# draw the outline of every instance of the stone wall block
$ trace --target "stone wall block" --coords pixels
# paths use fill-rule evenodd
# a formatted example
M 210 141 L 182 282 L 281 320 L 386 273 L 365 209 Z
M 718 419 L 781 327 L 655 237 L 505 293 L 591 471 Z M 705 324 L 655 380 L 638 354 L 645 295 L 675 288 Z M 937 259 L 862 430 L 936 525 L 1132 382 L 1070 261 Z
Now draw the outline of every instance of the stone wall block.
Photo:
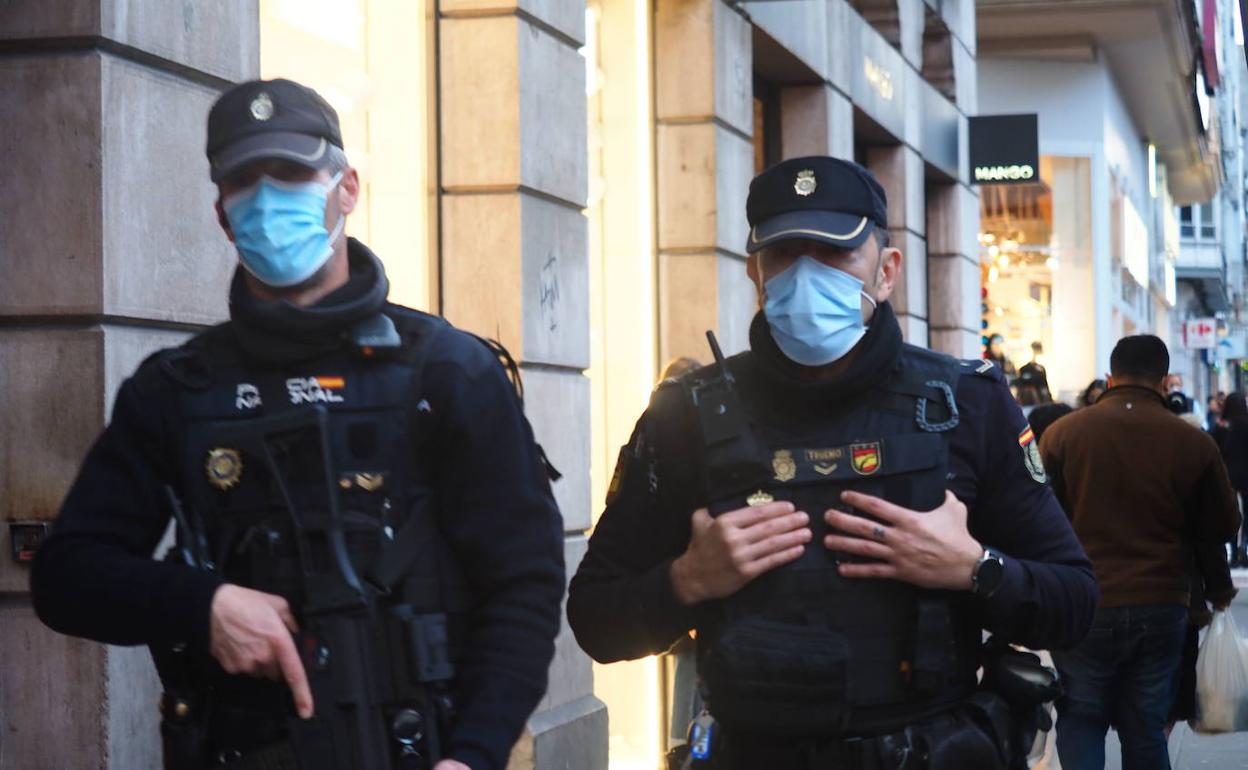
M 585 43 L 585 0 L 440 0 L 439 11 L 446 16 L 483 16 L 513 14 L 519 12 L 539 20 L 566 36 L 579 45 Z
M 551 486 L 564 519 L 564 531 L 583 531 L 591 526 L 591 495 L 589 474 L 579 471 L 591 455 L 589 431 L 570 429 L 570 425 L 583 425 L 590 415 L 590 390 L 588 378 L 578 373 L 521 366 L 525 388 L 525 410 L 537 440 L 544 448 L 550 461 L 565 475 Z
M 64 636 L 45 627 L 29 607 L 7 606 L 0 608 L 0 646 L 5 650 L 5 664 L 0 669 L 0 770 L 58 770 L 65 768 L 122 769 L 101 752 L 106 740 L 104 710 L 107 706 L 105 646 Z
M 974 331 L 979 328 L 981 315 L 980 308 L 981 281 L 979 266 L 974 262 L 959 255 L 944 255 L 929 257 L 928 268 L 930 307 L 930 322 L 934 329 L 960 329 Z
M 520 184 L 521 162 L 520 132 L 521 110 L 520 85 L 520 19 L 512 17 L 443 19 L 439 24 L 441 143 L 442 183 L 445 188 L 470 187 L 512 187 Z
M 731 355 L 749 349 L 749 326 L 758 308 L 758 294 L 754 282 L 748 277 L 745 259 L 719 254 L 717 267 L 718 321 L 717 338 L 725 355 Z M 712 356 L 709 347 L 704 340 L 702 354 L 694 357 L 707 364 L 711 363 Z
M 108 698 L 108 755 L 111 768 L 118 770 L 133 768 L 158 768 L 162 766 L 162 748 L 158 707 L 162 688 L 147 646 L 128 647 L 108 646 L 107 651 Z
M 922 238 L 909 231 L 891 231 L 891 244 L 902 251 L 901 273 L 894 291 L 892 302 L 897 313 L 913 316 L 924 319 L 928 318 L 928 289 L 926 244 Z
M 828 97 L 829 117 L 829 156 L 850 160 L 854 160 L 853 110 L 853 106 L 849 99 L 839 92 L 829 89 Z
M 121 2 L 101 0 L 11 0 L 0 15 L 0 39 L 13 40 L 91 36 L 100 36 L 226 80 L 237 81 L 252 77 L 259 69 L 259 23 L 258 0 L 240 0 L 206 3 L 195 0 L 125 0 Z
M 608 760 L 607 707 L 593 695 L 588 695 L 554 709 L 535 715 L 513 750 L 506 770 L 543 770 L 557 768 L 571 770 L 606 768 Z
M 948 2 L 943 4 L 946 9 L 956 8 L 956 22 L 950 19 L 949 26 L 955 37 L 965 45 L 973 56 L 977 53 L 976 7 L 975 0 L 956 0 L 956 2 Z
M 964 184 L 933 186 L 928 192 L 928 250 L 930 254 L 959 254 L 974 259 L 978 258 L 979 197 Z
M 660 120 L 694 117 L 710 118 L 716 111 L 715 64 L 716 29 L 714 24 L 716 0 L 672 0 L 656 4 L 654 14 L 654 50 L 663 53 L 655 57 L 654 85 L 655 89 L 655 119 Z
M 82 460 L 105 420 L 103 333 L 98 327 L 78 330 L 41 329 L 0 331 L 0 398 L 6 406 L 0 413 L 0 485 L 0 520 L 53 518 Z
M 102 61 L 102 107 L 104 115 L 126 115 L 126 120 L 105 120 L 103 132 L 103 187 L 104 311 L 115 315 L 208 324 L 227 319 L 228 284 L 237 264 L 236 252 L 219 226 L 214 209 L 217 191 L 209 179 L 209 166 L 203 152 L 207 116 L 217 92 L 106 54 Z
M 593 691 L 593 673 L 591 660 L 580 648 L 566 620 L 566 594 L 564 595 L 564 609 L 559 613 L 562 620 L 559 634 L 555 641 L 555 651 L 547 692 L 539 703 L 535 713 L 539 713 L 568 704 Z M 588 548 L 588 537 L 583 534 L 566 538 L 564 545 L 565 563 L 569 581 L 576 571 Z
M 929 347 L 929 327 L 927 322 L 920 318 L 906 315 L 898 318 L 904 342 L 921 347 Z
M 924 107 L 923 103 L 924 93 L 932 88 L 916 70 L 906 67 L 902 76 L 904 87 L 900 89 L 899 97 L 904 101 L 902 136 L 904 143 L 912 148 L 920 148 L 923 144 Z
M 907 230 L 921 235 L 926 231 L 925 212 L 925 191 L 924 168 L 922 158 L 910 147 L 900 146 L 869 148 L 867 155 L 867 165 L 885 190 L 888 204 L 889 228 L 895 230 Z
M 587 107 L 585 95 L 586 64 L 583 57 L 576 49 L 524 20 L 519 26 L 519 70 L 521 183 L 581 207 L 587 204 Z M 487 110 L 472 117 L 477 121 L 488 122 L 491 112 Z M 459 87 L 477 88 L 477 84 L 460 82 Z
M 442 201 L 442 226 L 443 248 L 442 270 L 444 315 L 457 326 L 500 341 L 519 360 L 524 360 L 522 314 L 524 301 L 517 289 L 522 283 L 521 238 L 521 201 L 518 192 L 486 195 L 444 195 Z
M 590 364 L 588 277 L 588 225 L 585 216 L 578 210 L 527 194 L 522 194 L 520 200 L 520 247 L 522 251 L 521 316 L 514 321 L 523 327 L 523 353 L 525 361 L 585 368 Z M 517 286 L 505 287 L 514 292 Z
M 714 115 L 746 135 L 753 135 L 753 54 L 751 23 L 740 13 L 721 0 L 714 0 L 713 18 L 715 47 L 714 56 Z
M 956 105 L 963 115 L 972 115 L 977 114 L 978 94 L 978 78 L 976 61 L 973 55 L 966 45 L 955 38 L 951 44 L 952 51 L 956 92 Z
M 715 217 L 716 223 L 716 246 L 722 250 L 744 256 L 749 230 L 746 208 L 749 184 L 753 176 L 754 148 L 749 141 L 726 129 L 716 127 Z
M 981 356 L 980 334 L 965 330 L 931 330 L 930 335 L 930 343 L 931 349 L 964 359 L 975 359 Z
M 780 92 L 781 112 L 782 154 L 785 159 L 813 155 L 828 155 L 830 150 L 830 138 L 832 133 L 830 100 L 833 92 L 825 85 L 803 85 L 782 88 Z
M 659 294 L 659 360 L 664 362 L 679 356 L 689 356 L 705 361 L 708 352 L 705 334 L 708 318 L 713 318 L 718 309 L 718 256 L 713 253 L 699 254 L 659 254 L 659 285 L 665 288 Z
M 827 2 L 808 2 L 804 0 L 765 0 L 744 3 L 753 23 L 762 29 L 823 79 L 828 79 L 829 51 L 830 40 L 839 46 L 844 39 L 828 35 L 828 18 L 829 10 Z
M 716 170 L 716 136 L 721 129 L 710 123 L 693 124 L 659 124 L 656 133 L 658 222 L 657 227 L 659 249 L 711 247 L 717 240 L 716 191 L 718 182 Z
M 99 313 L 102 307 L 102 252 L 100 235 L 103 207 L 99 177 L 101 167 L 100 54 L 61 57 L 11 57 L 0 60 L 0 104 L 18 105 L 5 110 L 4 130 L 0 132 L 0 162 L 10 180 L 27 180 L 23 183 L 0 186 L 0 286 L 0 315 L 79 313 Z
M 825 0 L 827 28 L 827 39 L 831 41 L 848 41 L 855 30 L 859 29 L 859 22 L 854 17 L 857 13 L 852 10 L 847 0 Z M 859 62 L 852 61 L 851 52 L 855 46 L 847 45 L 828 45 L 827 81 L 843 95 L 851 92 L 850 67 L 861 66 Z
M 916 69 L 922 69 L 923 35 L 926 24 L 926 9 L 924 0 L 897 0 L 901 37 L 901 52 L 906 61 Z

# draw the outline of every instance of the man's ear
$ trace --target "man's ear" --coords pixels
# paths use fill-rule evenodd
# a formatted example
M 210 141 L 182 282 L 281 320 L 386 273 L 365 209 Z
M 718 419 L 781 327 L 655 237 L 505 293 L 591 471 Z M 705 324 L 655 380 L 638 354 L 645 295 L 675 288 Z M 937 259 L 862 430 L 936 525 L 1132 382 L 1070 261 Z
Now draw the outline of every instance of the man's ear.
M 360 190 L 360 184 L 358 172 L 354 167 L 348 167 L 344 172 L 338 187 L 338 194 L 339 208 L 342 215 L 346 216 L 352 213 L 358 202 Z
M 219 197 L 214 203 L 214 207 L 217 217 L 218 223 L 227 236 L 230 241 L 234 242 L 235 238 L 226 216 Z
M 1113 376 L 1108 374 L 1105 376 L 1106 388 L 1107 390 L 1111 388 L 1115 385 Z
M 881 250 L 875 295 L 877 303 L 887 301 L 894 290 L 900 276 L 902 256 L 900 249 L 889 247 Z

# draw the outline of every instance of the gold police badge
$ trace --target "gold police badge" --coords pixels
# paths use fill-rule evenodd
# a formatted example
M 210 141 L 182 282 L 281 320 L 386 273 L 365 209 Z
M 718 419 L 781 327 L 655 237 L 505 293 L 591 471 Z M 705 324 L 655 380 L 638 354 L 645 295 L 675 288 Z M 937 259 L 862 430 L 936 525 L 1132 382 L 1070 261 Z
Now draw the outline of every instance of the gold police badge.
M 797 175 L 794 186 L 795 191 L 797 195 L 805 197 L 813 194 L 817 187 L 817 182 L 813 170 L 801 170 Z
M 773 460 L 773 468 L 776 481 L 785 482 L 789 481 L 795 478 L 797 470 L 797 466 L 792 454 L 789 450 L 777 450 L 774 455 Z
M 243 466 L 239 452 L 233 449 L 225 448 L 214 448 L 209 451 L 205 468 L 209 483 L 221 490 L 228 490 L 238 483 Z

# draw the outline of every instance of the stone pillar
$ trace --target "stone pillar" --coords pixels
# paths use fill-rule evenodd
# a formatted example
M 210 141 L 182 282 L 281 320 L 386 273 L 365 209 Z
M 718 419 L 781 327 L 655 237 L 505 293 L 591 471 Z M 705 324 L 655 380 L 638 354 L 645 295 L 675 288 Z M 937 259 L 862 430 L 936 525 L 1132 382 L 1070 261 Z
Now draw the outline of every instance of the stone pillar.
M 980 333 L 981 310 L 981 271 L 978 259 L 979 198 L 967 185 L 960 183 L 934 186 L 929 197 L 929 249 L 928 278 L 930 285 L 931 348 L 962 358 L 978 358 L 981 354 Z
M 714 329 L 726 354 L 748 348 L 748 326 L 756 307 L 756 291 L 746 275 L 744 246 L 748 233 L 745 204 L 753 168 L 752 50 L 750 24 L 741 12 L 721 0 L 657 0 L 655 7 L 655 88 L 659 326 L 659 361 L 688 355 L 707 363 L 711 356 L 703 333 Z
M 890 244 L 902 251 L 902 270 L 891 300 L 906 342 L 924 347 L 929 345 L 925 189 L 923 158 L 908 144 L 870 148 L 867 153 L 866 164 L 884 188 L 888 199 Z
M 11 181 L 0 193 L 0 402 L 0 431 L 6 450 L 0 457 L 0 520 L 51 520 L 90 443 L 106 422 L 117 387 L 149 352 L 182 340 L 190 330 L 226 317 L 226 290 L 235 259 L 217 224 L 204 149 L 207 110 L 222 88 L 259 72 L 256 0 L 220 3 L 156 0 L 15 0 L 0 17 L 0 114 L 5 115 L 0 160 Z M 7 522 L 0 538 L 0 769 L 59 768 L 154 768 L 160 765 L 157 711 L 158 683 L 145 648 L 110 647 L 57 635 L 40 624 L 30 607 L 27 568 L 10 560 Z
M 553 463 L 566 474 L 553 488 L 565 521 L 567 566 L 571 575 L 584 553 L 591 514 L 590 483 L 590 387 L 583 371 L 589 364 L 587 223 L 582 213 L 587 195 L 585 61 L 578 51 L 584 40 L 584 4 L 578 0 L 442 0 L 439 7 L 442 276 L 443 313 L 457 325 L 500 340 L 522 365 L 528 416 Z M 572 767 L 605 770 L 607 759 L 606 708 L 592 694 L 592 667 L 565 626 L 559 638 L 548 691 L 512 756 L 510 768 L 521 770 Z
M 826 83 L 819 85 L 807 85 L 782 88 L 780 93 L 781 109 L 782 154 L 786 158 L 800 157 L 810 155 L 825 155 L 853 161 L 854 144 L 852 104 L 844 94 Z

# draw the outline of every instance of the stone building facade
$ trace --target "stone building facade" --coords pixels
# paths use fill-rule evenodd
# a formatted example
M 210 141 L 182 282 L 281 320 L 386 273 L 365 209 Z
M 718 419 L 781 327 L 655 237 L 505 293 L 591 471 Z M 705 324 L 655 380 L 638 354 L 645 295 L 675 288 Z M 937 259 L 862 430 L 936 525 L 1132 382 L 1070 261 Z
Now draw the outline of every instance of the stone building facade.
M 402 8 L 414 34 L 430 42 L 428 60 L 399 97 L 428 100 L 427 194 L 410 211 L 424 218 L 419 243 L 409 250 L 378 249 L 392 275 L 420 274 L 415 302 L 467 328 L 500 339 L 522 363 L 530 421 L 564 479 L 557 485 L 570 572 L 582 555 L 617 447 L 625 442 L 662 362 L 679 354 L 707 358 L 703 330 L 715 328 L 727 353 L 744 349 L 756 299 L 744 265 L 745 193 L 755 171 L 786 157 L 822 153 L 859 160 L 875 171 L 889 192 L 892 241 L 904 251 L 906 271 L 895 301 L 907 340 L 964 356 L 977 355 L 979 334 L 978 197 L 966 176 L 966 118 L 975 112 L 975 6 L 971 0 L 767 0 L 445 0 L 403 5 L 392 0 L 358 0 L 379 29 Z M 123 380 L 146 355 L 226 317 L 225 292 L 235 259 L 216 222 L 203 152 L 205 115 L 220 90 L 262 72 L 264 18 L 282 0 L 90 0 L 15 0 L 0 18 L 0 160 L 10 171 L 0 232 L 0 511 L 0 770 L 68 767 L 157 768 L 157 682 L 145 650 L 109 647 L 58 636 L 41 626 L 30 608 L 27 567 L 9 558 L 9 522 L 50 520 Z M 550 688 L 513 755 L 511 767 L 606 770 L 608 753 L 644 732 L 642 755 L 653 760 L 664 747 L 661 682 L 594 669 L 566 630 L 559 639 Z

